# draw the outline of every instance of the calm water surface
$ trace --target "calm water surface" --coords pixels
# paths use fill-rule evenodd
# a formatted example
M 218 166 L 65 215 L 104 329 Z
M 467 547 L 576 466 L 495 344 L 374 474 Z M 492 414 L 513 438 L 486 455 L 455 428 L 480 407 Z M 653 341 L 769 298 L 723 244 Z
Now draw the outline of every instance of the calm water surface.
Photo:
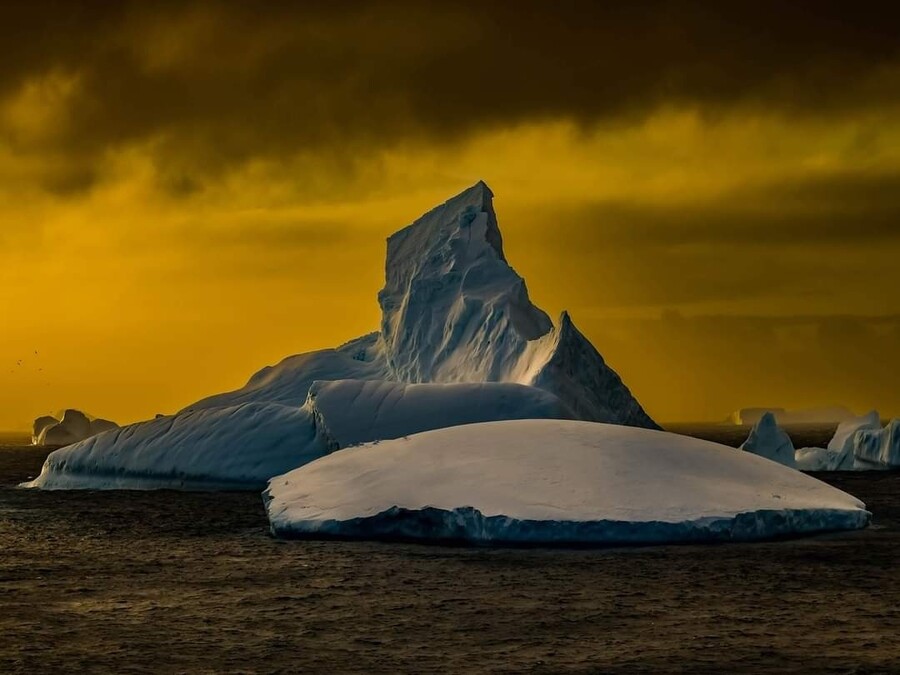
M 37 474 L 46 450 L 0 446 L 0 673 L 33 672 L 669 672 L 900 672 L 900 474 L 832 474 L 823 478 L 865 500 L 875 515 L 875 525 L 866 531 L 769 544 L 655 547 L 627 550 L 495 550 L 330 542 L 277 542 L 269 537 L 259 496 L 239 493 L 39 492 L 14 489 L 17 483 Z M 741 442 L 747 431 L 692 429 L 697 435 Z M 801 429 L 794 441 L 806 445 L 830 434 L 831 430 Z

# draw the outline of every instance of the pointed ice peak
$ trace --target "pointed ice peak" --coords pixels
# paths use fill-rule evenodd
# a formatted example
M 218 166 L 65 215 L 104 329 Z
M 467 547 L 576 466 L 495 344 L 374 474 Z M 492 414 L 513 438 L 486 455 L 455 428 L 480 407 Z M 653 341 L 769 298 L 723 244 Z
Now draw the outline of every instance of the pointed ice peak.
M 767 432 L 778 427 L 775 416 L 771 411 L 767 411 L 762 416 L 755 426 L 758 432 L 763 431 Z
M 471 254 L 472 244 L 487 243 L 495 255 L 505 262 L 501 236 L 493 206 L 493 193 L 483 180 L 477 183 L 421 216 L 410 225 L 400 230 L 388 238 L 387 272 L 389 277 L 393 267 L 401 266 L 411 258 L 420 258 L 438 249 L 445 249 L 451 241 L 464 239 Z
M 750 452 L 791 467 L 795 467 L 795 450 L 788 434 L 778 426 L 775 416 L 771 411 L 766 411 L 752 429 L 747 440 L 740 446 L 740 450 Z

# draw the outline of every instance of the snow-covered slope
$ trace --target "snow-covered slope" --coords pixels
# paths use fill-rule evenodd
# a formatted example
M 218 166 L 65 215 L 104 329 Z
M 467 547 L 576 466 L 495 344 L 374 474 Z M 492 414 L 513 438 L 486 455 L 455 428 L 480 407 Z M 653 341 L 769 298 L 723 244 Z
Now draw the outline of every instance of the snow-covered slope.
M 386 381 L 342 380 L 313 383 L 303 407 L 266 403 L 243 403 L 223 408 L 204 408 L 123 428 L 51 454 L 38 478 L 25 486 L 52 489 L 263 489 L 267 479 L 347 446 L 370 441 L 398 438 L 430 429 L 494 420 L 533 418 L 568 418 L 571 414 L 555 396 L 540 389 L 507 383 L 407 384 Z
M 269 402 L 295 406 L 303 405 L 313 382 L 320 380 L 361 379 L 383 379 L 387 375 L 378 334 L 374 333 L 354 340 L 336 349 L 328 349 L 291 356 L 274 366 L 267 367 L 254 374 L 245 386 L 235 391 L 214 395 L 186 407 L 182 412 L 194 410 L 231 406 L 251 402 Z
M 601 544 L 752 540 L 866 526 L 871 516 L 859 500 L 810 477 L 770 461 L 717 444 L 664 432 L 577 421 L 524 420 L 469 425 L 432 431 L 397 440 L 345 449 L 271 480 L 264 496 L 273 532 L 281 537 L 337 537 L 538 544 L 586 543 Z
M 315 383 L 310 390 L 308 406 L 315 414 L 323 433 L 338 447 L 344 448 L 360 443 L 381 439 L 393 439 L 433 429 L 496 420 L 535 419 L 566 419 L 572 417 L 571 413 L 554 395 L 540 389 L 507 383 L 406 384 L 384 381 L 341 380 Z
M 23 486 L 53 489 L 260 489 L 273 474 L 293 468 L 327 453 L 325 441 L 318 434 L 309 409 L 262 403 L 249 403 L 225 408 L 203 409 L 175 416 L 168 416 L 106 432 L 81 443 L 51 453 L 37 479 Z
M 738 449 L 761 456 L 789 467 L 795 468 L 795 451 L 791 440 L 787 433 L 778 426 L 774 414 L 767 411 L 753 427 L 746 441 Z
M 195 486 L 206 479 L 210 485 L 254 484 L 262 473 L 280 474 L 288 436 L 286 425 L 294 424 L 293 435 L 302 439 L 312 432 L 307 415 L 319 421 L 315 433 L 327 432 L 344 444 L 411 433 L 451 424 L 530 417 L 568 417 L 646 427 L 657 427 L 616 374 L 564 313 L 557 328 L 545 313 L 530 302 L 524 282 L 506 261 L 489 188 L 481 181 L 388 238 L 385 285 L 377 297 L 382 309 L 381 331 L 358 338 L 340 347 L 292 356 L 255 374 L 243 388 L 196 401 L 167 423 L 143 423 L 98 442 L 77 444 L 66 451 L 65 478 L 52 478 L 64 465 L 51 455 L 36 486 L 116 487 L 107 476 L 134 475 L 131 485 L 181 485 Z M 371 388 L 357 384 L 319 385 L 315 396 L 321 403 L 311 408 L 307 401 L 313 382 L 378 381 Z M 307 448 L 301 441 L 297 465 L 332 448 Z M 306 412 L 292 416 L 265 406 L 304 407 Z M 359 395 L 346 400 L 342 393 L 354 388 Z M 259 411 L 251 420 L 244 416 L 250 409 Z M 403 387 L 430 383 L 434 388 Z M 244 438 L 244 443 L 225 442 L 230 438 Z M 249 462 L 256 473 L 244 470 Z M 438 388 L 448 384 L 469 386 Z M 251 403 L 259 408 L 240 408 Z

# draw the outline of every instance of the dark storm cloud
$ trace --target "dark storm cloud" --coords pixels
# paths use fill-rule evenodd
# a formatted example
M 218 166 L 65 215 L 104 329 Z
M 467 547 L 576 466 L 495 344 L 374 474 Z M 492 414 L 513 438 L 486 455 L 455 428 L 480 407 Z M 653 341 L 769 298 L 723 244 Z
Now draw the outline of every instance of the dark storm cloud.
M 186 174 L 211 173 L 252 156 L 286 154 L 326 144 L 335 152 L 352 152 L 414 137 L 447 139 L 476 130 L 533 119 L 564 117 L 588 123 L 641 115 L 665 103 L 696 104 L 711 113 L 733 106 L 775 107 L 793 114 L 834 114 L 897 103 L 900 10 L 863 2 L 598 3 L 594 2 L 314 3 L 158 3 L 40 2 L 4 3 L 0 9 L 0 95 L 12 96 L 29 80 L 57 70 L 79 75 L 78 89 L 69 100 L 66 127 L 45 141 L 8 135 L 14 147 L 30 147 L 43 142 L 75 161 L 91 162 L 108 146 L 151 138 L 160 140 L 164 160 Z
M 855 172 L 843 171 L 821 176 L 785 179 L 732 191 L 710 201 L 678 206 L 619 201 L 606 201 L 561 211 L 555 206 L 553 218 L 569 240 L 580 247 L 597 248 L 613 244 L 622 245 L 672 247 L 701 244 L 784 245 L 883 243 L 900 241 L 900 172 Z
M 352 235 L 352 230 L 349 224 L 330 221 L 314 221 L 292 222 L 276 224 L 260 222 L 253 222 L 253 218 L 247 218 L 240 227 L 201 225 L 193 224 L 181 234 L 185 240 L 198 243 L 213 250 L 223 251 L 274 250 L 292 255 L 302 252 L 328 247 L 348 240 Z

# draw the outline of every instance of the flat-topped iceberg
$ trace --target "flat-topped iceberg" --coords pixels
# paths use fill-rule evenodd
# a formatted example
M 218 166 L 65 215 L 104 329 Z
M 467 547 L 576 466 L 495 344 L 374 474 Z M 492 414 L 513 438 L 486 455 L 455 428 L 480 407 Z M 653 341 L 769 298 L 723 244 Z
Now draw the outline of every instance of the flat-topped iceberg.
M 347 444 L 393 437 L 454 424 L 533 417 L 571 418 L 653 428 L 657 427 L 619 377 L 564 312 L 557 327 L 544 312 L 531 303 L 524 281 L 507 262 L 489 188 L 482 181 L 427 213 L 388 239 L 384 287 L 377 297 L 382 311 L 380 330 L 331 349 L 293 356 L 258 372 L 239 390 L 211 396 L 186 407 L 175 416 L 136 425 L 70 446 L 63 455 L 50 455 L 34 487 L 101 488 L 259 486 L 259 482 Z
M 406 438 L 342 450 L 270 480 L 264 496 L 273 534 L 287 538 L 349 538 L 490 544 L 644 544 L 674 542 L 747 541 L 865 527 L 871 516 L 859 500 L 811 477 L 755 455 L 710 442 L 664 432 L 582 421 L 523 420 L 466 425 L 427 432 Z

